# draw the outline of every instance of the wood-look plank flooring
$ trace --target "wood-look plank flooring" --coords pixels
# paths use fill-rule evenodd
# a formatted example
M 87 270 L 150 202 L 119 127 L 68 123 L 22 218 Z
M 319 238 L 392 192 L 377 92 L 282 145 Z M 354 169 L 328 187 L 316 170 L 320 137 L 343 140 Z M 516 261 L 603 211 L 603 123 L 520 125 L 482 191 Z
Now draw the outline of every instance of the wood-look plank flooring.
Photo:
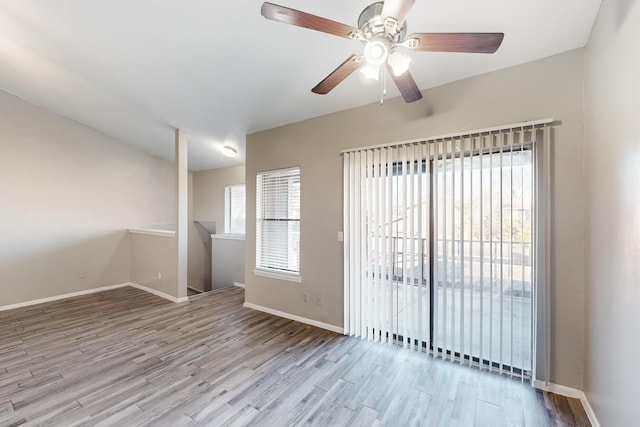
M 242 307 L 244 290 L 232 287 L 193 297 L 188 303 L 174 304 L 131 287 L 0 313 L 0 426 L 30 425 L 163 426 L 211 425 L 216 426 L 287 426 L 292 425 L 349 426 L 589 426 L 589 422 L 579 401 L 536 391 L 519 381 L 434 359 L 425 355 L 351 338 Z

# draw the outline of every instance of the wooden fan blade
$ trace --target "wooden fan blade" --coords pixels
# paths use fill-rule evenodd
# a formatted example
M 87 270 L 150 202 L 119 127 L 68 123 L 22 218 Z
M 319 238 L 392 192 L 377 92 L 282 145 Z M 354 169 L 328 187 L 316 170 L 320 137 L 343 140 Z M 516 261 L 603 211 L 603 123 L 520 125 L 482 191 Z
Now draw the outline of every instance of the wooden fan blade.
M 357 28 L 314 15 L 303 12 L 293 9 L 266 2 L 262 4 L 261 15 L 268 19 L 318 31 L 342 37 L 349 38 L 350 34 L 360 32 Z
M 390 76 L 391 76 L 402 95 L 406 103 L 410 103 L 422 99 L 422 95 L 415 81 L 409 71 L 407 71 L 400 76 L 395 76 L 390 66 L 387 66 L 387 70 Z
M 317 94 L 327 94 L 340 83 L 363 65 L 363 57 L 356 54 L 352 55 L 339 66 L 316 86 L 311 91 Z
M 414 50 L 421 51 L 456 52 L 479 53 L 494 53 L 500 46 L 504 37 L 504 33 L 416 33 L 408 36 L 406 41 L 414 40 L 418 41 L 416 46 L 412 46 L 415 42 L 409 42 L 408 47 Z
M 405 20 L 407 15 L 413 6 L 416 0 L 385 0 L 383 5 L 383 9 L 381 15 L 383 18 L 390 17 L 395 18 L 398 22 L 398 26 L 401 27 Z

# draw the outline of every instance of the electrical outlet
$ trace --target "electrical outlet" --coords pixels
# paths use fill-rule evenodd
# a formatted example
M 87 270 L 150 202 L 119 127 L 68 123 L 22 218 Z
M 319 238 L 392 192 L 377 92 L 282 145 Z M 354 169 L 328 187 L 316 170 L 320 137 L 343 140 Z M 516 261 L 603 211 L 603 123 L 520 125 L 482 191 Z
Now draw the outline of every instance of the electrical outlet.
M 309 301 L 309 294 L 310 293 L 307 292 L 303 293 L 303 301 L 306 303 L 310 302 Z
M 317 296 L 315 301 L 317 306 L 320 307 L 322 304 L 322 298 L 321 296 Z
M 160 272 L 159 271 L 157 276 L 159 280 L 162 279 L 162 273 Z
M 88 274 L 86 270 L 81 270 L 79 276 L 80 279 L 86 279 L 88 276 Z

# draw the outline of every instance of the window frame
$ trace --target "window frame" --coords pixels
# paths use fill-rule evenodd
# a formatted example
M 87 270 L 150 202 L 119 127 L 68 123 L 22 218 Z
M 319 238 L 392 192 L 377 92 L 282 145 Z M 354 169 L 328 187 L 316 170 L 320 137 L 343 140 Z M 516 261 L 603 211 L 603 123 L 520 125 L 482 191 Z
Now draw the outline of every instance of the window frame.
M 224 234 L 238 236 L 245 236 L 246 232 L 246 184 L 242 183 L 243 184 L 233 184 L 225 185 L 224 190 Z M 231 231 L 231 225 L 233 216 L 232 213 L 233 204 L 232 200 L 233 196 L 233 188 L 244 188 L 244 192 L 245 196 L 243 200 L 244 206 L 244 224 L 243 228 L 242 233 L 235 231 Z
M 300 215 L 302 201 L 301 190 L 301 168 L 298 166 L 292 167 L 256 172 L 256 254 L 254 275 L 263 277 L 300 283 L 302 281 L 301 274 L 301 240 L 300 236 L 301 214 Z M 269 266 L 262 262 L 263 239 L 264 229 L 261 224 L 281 221 L 289 223 L 294 222 L 298 223 L 298 231 L 297 259 L 297 271 L 292 271 Z M 297 198 L 297 218 L 293 217 L 288 213 L 286 218 L 263 218 L 263 212 L 259 211 L 264 205 L 264 200 L 265 194 L 263 194 L 264 186 L 261 187 L 260 182 L 266 178 L 277 178 L 290 172 L 298 172 L 291 177 L 296 179 L 299 187 Z M 287 196 L 287 205 L 292 200 Z M 289 189 L 293 184 L 288 184 Z

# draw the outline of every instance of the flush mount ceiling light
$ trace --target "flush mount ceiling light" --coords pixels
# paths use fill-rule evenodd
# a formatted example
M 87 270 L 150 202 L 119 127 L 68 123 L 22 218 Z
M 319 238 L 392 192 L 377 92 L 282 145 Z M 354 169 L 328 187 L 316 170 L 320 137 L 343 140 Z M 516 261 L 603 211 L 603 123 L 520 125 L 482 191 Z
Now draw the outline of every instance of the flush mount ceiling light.
M 222 148 L 221 150 L 224 156 L 225 155 L 227 157 L 235 157 L 237 154 L 237 150 L 233 147 L 231 145 L 225 144 Z

